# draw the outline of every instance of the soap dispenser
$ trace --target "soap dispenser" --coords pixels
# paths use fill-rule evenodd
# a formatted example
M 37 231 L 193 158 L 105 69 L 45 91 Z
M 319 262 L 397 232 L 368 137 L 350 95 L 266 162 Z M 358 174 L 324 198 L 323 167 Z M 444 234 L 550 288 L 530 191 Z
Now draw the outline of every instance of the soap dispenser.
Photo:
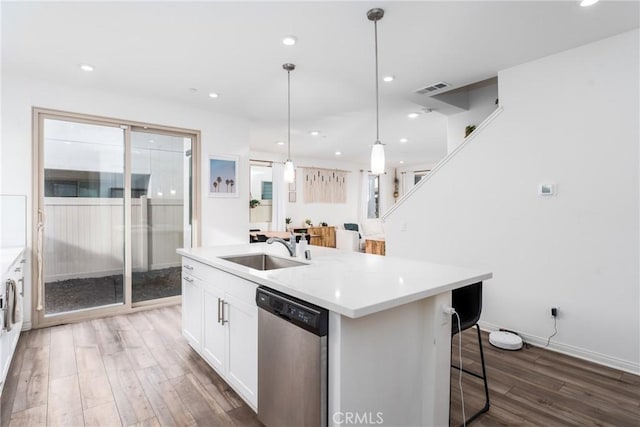
M 297 246 L 297 253 L 298 257 L 303 258 L 305 257 L 305 252 L 307 251 L 308 247 L 307 243 L 306 234 L 303 234 L 299 236 L 299 242 Z

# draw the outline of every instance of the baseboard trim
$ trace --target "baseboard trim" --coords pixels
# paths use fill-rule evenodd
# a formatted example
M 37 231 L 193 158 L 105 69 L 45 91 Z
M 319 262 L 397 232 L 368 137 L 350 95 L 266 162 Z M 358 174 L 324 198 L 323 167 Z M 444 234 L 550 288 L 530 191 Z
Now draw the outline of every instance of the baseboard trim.
M 21 330 L 22 331 L 27 331 L 32 329 L 32 322 L 30 321 L 28 322 L 23 322 L 23 324 Z
M 640 375 L 640 363 L 635 363 L 596 352 L 586 349 L 552 341 L 547 349 L 553 351 L 606 366 L 624 371 L 636 375 Z M 516 331 L 527 343 L 539 347 L 543 347 L 547 344 L 547 339 Z M 501 326 L 482 321 L 479 324 L 481 329 L 488 332 L 500 330 Z

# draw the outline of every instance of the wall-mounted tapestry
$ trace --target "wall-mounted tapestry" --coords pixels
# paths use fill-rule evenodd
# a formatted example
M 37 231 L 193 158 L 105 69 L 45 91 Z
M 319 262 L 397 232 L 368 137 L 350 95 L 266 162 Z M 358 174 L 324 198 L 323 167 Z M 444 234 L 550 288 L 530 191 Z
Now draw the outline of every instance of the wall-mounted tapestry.
M 304 203 L 346 203 L 346 177 L 348 172 L 328 169 L 316 168 L 304 168 L 303 179 Z

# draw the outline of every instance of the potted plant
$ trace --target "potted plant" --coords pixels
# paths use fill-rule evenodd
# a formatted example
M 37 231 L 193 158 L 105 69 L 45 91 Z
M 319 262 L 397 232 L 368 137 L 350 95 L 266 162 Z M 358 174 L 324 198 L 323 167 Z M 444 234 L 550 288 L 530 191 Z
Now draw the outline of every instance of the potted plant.
M 259 200 L 255 199 L 251 199 L 249 205 L 250 203 L 250 208 L 255 208 L 257 206 L 261 204 L 261 202 Z
M 309 227 L 313 226 L 312 225 L 312 223 L 310 219 L 305 219 L 305 225 Z
M 465 127 L 465 138 L 469 136 L 476 128 L 476 126 L 474 125 L 469 125 Z
M 289 231 L 290 231 L 291 227 L 292 218 L 290 217 L 286 217 L 285 220 L 286 226 L 286 230 Z

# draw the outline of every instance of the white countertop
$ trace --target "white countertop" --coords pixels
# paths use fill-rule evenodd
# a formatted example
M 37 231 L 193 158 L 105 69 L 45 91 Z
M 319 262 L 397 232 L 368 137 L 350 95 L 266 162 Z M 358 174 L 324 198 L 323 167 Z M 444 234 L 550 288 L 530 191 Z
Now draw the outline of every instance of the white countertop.
M 308 265 L 265 271 L 259 271 L 219 258 L 223 256 L 257 253 L 266 253 L 290 259 L 286 249 L 280 244 L 255 243 L 239 245 L 206 247 L 176 250 L 179 254 L 306 301 L 351 318 L 357 318 L 412 302 L 491 278 L 493 273 L 487 271 L 376 255 L 311 246 L 312 260 L 308 261 L 298 258 L 292 258 Z
M 1 249 L 1 255 L 2 273 L 3 275 L 22 253 L 25 248 L 23 247 L 8 247 Z
M 491 272 L 447 265 L 353 252 L 315 246 L 310 246 L 312 258 L 309 262 L 299 258 L 292 259 L 308 264 L 303 266 L 264 271 L 260 271 L 218 258 L 224 256 L 257 253 L 266 253 L 290 259 L 286 249 L 280 244 L 253 243 L 241 245 L 204 247 L 188 249 L 178 249 L 179 254 L 251 281 L 271 288 L 351 318 L 360 317 L 429 297 L 492 278 Z

